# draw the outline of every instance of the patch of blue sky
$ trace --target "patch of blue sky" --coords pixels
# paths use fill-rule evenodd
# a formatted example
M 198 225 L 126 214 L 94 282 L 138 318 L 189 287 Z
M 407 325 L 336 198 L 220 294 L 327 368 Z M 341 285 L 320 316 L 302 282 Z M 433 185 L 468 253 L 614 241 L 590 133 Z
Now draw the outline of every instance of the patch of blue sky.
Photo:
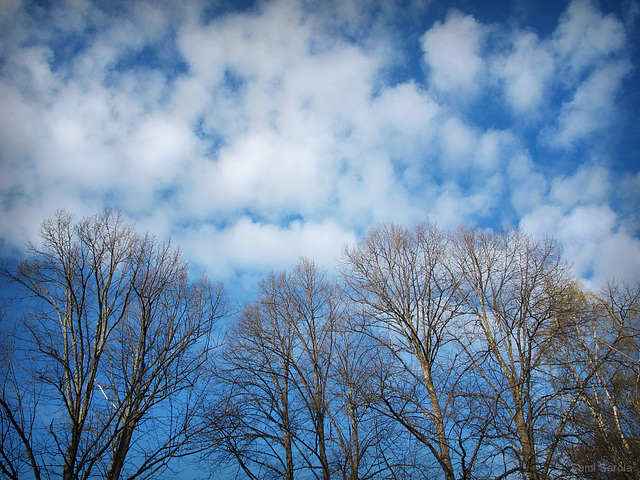
M 294 210 L 286 213 L 279 219 L 278 224 L 281 227 L 288 227 L 295 223 L 299 223 L 304 221 L 305 217 L 299 212 Z
M 216 213 L 195 218 L 186 213 L 172 223 L 172 233 L 177 236 L 181 236 L 186 232 L 196 231 L 204 225 L 215 230 L 224 230 L 232 226 L 235 222 L 235 218 L 227 215 L 223 215 Z
M 139 49 L 133 49 L 127 52 L 122 56 L 118 58 L 113 67 L 113 72 L 120 73 L 132 70 L 155 70 L 161 72 L 164 78 L 168 81 L 172 81 L 177 77 L 188 73 L 188 64 L 176 49 L 174 35 L 168 35 L 165 39 L 151 44 L 145 44 Z
M 474 99 L 462 103 L 454 109 L 460 112 L 470 124 L 485 131 L 494 130 L 514 130 L 520 133 L 526 127 L 520 120 L 521 114 L 514 114 L 512 110 L 506 104 L 499 88 L 488 88 L 483 91 L 483 94 Z
M 238 70 L 231 67 L 226 67 L 223 74 L 224 89 L 231 93 L 236 94 L 240 93 L 242 87 L 246 85 L 247 79 Z
M 627 172 L 636 172 L 640 167 L 640 118 L 637 113 L 640 112 L 640 73 L 636 69 L 634 73 L 628 80 L 623 88 L 625 93 L 623 98 L 620 102 L 621 106 L 617 113 L 619 117 L 616 122 L 616 128 L 611 131 L 611 145 L 616 153 L 612 159 L 612 165 L 617 169 Z
M 102 28 L 97 19 L 103 18 L 102 14 L 84 15 L 80 12 L 76 19 L 71 19 L 66 9 L 73 10 L 73 8 L 61 2 L 50 0 L 24 0 L 24 11 L 30 23 L 38 24 L 40 28 L 33 34 L 23 39 L 23 45 L 27 46 L 31 44 L 46 44 L 53 52 L 51 67 L 56 71 L 67 66 L 70 60 L 88 48 Z M 102 12 L 105 7 L 111 6 L 105 13 L 115 10 L 117 2 L 107 2 L 96 7 Z M 69 17 L 69 23 L 65 25 L 65 17 Z
M 223 17 L 233 14 L 250 13 L 248 14 L 257 13 L 258 4 L 261 3 L 254 0 L 217 0 L 203 3 L 199 17 L 199 21 L 202 25 L 206 25 L 213 21 L 217 20 Z
M 69 79 L 74 74 L 69 67 L 72 66 L 72 60 L 84 52 L 90 47 L 92 38 L 95 33 L 95 28 L 90 26 L 82 32 L 73 32 L 72 34 L 62 31 L 59 32 L 55 30 L 51 32 L 51 38 L 47 39 L 46 45 L 52 50 L 52 55 L 49 62 L 52 72 L 59 74 L 62 78 Z
M 175 178 L 168 182 L 160 185 L 156 187 L 154 191 L 155 207 L 160 207 L 163 205 L 168 205 L 175 201 L 176 197 L 180 192 L 182 188 L 179 179 Z
M 226 218 L 227 226 L 230 218 L 236 220 L 240 219 L 247 220 L 256 225 L 270 225 L 285 230 L 300 225 L 304 222 L 312 219 L 313 215 L 301 213 L 298 205 L 293 201 L 288 203 L 282 203 L 276 206 L 268 208 L 252 205 L 248 205 L 235 209 L 230 216 Z
M 550 34 L 555 30 L 559 16 L 564 12 L 567 5 L 563 2 L 550 2 L 543 0 L 520 1 L 506 0 L 498 0 L 491 2 L 482 2 L 466 0 L 453 0 L 448 2 L 434 2 L 432 14 L 437 17 L 444 18 L 449 11 L 454 8 L 472 15 L 484 23 L 493 24 L 505 24 L 515 27 L 522 27 L 533 30 L 541 36 Z
M 197 138 L 201 140 L 204 147 L 204 157 L 215 161 L 220 150 L 220 149 L 226 145 L 226 140 L 223 135 L 208 124 L 205 115 L 200 115 L 192 126 L 192 130 L 197 137 Z

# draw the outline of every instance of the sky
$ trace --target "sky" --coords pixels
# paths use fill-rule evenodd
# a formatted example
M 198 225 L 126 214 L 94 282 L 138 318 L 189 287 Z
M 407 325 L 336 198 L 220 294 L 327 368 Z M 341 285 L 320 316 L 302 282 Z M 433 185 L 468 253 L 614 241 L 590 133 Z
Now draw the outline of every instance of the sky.
M 640 277 L 640 7 L 639 1 L 416 1 L 360 0 L 184 1 L 2 0 L 0 8 L 0 254 L 24 254 L 26 242 L 35 240 L 39 224 L 63 208 L 80 216 L 95 214 L 108 206 L 120 211 L 140 228 L 180 247 L 194 269 L 222 281 L 239 297 L 256 290 L 257 280 L 270 271 L 293 267 L 302 255 L 332 269 L 346 244 L 354 245 L 375 224 L 391 221 L 409 226 L 428 219 L 449 230 L 462 224 L 482 228 L 519 227 L 536 237 L 553 236 L 560 242 L 576 276 L 595 286 L 612 276 L 630 280 Z

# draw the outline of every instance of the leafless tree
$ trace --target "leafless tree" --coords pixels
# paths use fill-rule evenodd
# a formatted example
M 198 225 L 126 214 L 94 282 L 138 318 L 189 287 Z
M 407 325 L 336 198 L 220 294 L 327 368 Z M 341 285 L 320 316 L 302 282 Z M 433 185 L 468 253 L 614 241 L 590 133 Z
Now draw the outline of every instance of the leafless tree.
M 482 381 L 487 395 L 496 405 L 496 415 L 492 424 L 493 438 L 504 459 L 504 472 L 496 478 L 502 478 L 516 472 L 531 480 L 547 479 L 553 475 L 559 450 L 558 445 L 563 436 L 570 412 L 577 402 L 567 399 L 565 390 L 554 388 L 551 379 L 554 373 L 547 354 L 552 347 L 558 318 L 568 319 L 576 289 L 556 243 L 550 240 L 536 241 L 516 230 L 506 230 L 498 233 L 462 228 L 457 234 L 455 259 L 461 282 L 458 288 L 464 298 L 468 328 L 461 342 L 473 365 L 473 371 Z
M 35 384 L 34 365 L 30 362 L 21 362 L 15 351 L 16 347 L 16 336 L 13 328 L 8 327 L 5 323 L 4 310 L 0 319 L 3 327 L 0 348 L 0 377 L 2 381 L 0 396 L 0 469 L 5 477 L 16 480 L 22 477 L 26 472 L 30 472 L 36 480 L 41 479 L 40 464 L 33 446 L 33 438 L 36 419 L 36 413 L 40 391 Z
M 342 289 L 311 261 L 303 259 L 292 271 L 269 275 L 261 284 L 261 298 L 246 307 L 229 333 L 218 373 L 220 385 L 218 399 L 212 410 L 210 442 L 219 446 L 217 459 L 223 451 L 251 478 L 309 476 L 316 478 L 387 478 L 407 465 L 398 459 L 407 453 L 400 451 L 396 425 L 379 416 L 371 406 L 372 361 L 377 360 L 368 339 L 352 328 Z
M 482 440 L 482 434 L 474 431 L 473 425 L 468 422 L 466 428 L 458 428 L 459 438 L 453 439 L 450 434 L 455 430 L 456 416 L 464 412 L 457 387 L 456 359 L 459 355 L 450 329 L 461 310 L 458 280 L 449 266 L 450 244 L 448 236 L 433 224 L 419 224 L 412 230 L 391 223 L 372 229 L 360 245 L 345 251 L 346 262 L 343 271 L 353 299 L 364 308 L 364 316 L 370 321 L 362 329 L 391 355 L 393 364 L 380 383 L 379 403 L 384 406 L 384 411 L 398 422 L 431 452 L 445 479 L 452 480 L 458 475 L 462 478 L 470 478 Z
M 294 352 L 295 360 L 292 364 L 295 372 L 297 398 L 304 407 L 310 421 L 310 436 L 314 443 L 308 445 L 310 454 L 317 457 L 322 478 L 326 480 L 330 478 L 330 470 L 327 452 L 328 444 L 327 431 L 329 426 L 328 405 L 328 384 L 331 366 L 333 361 L 334 339 L 337 325 L 343 313 L 343 303 L 338 289 L 312 261 L 303 259 L 287 277 L 282 289 L 278 290 L 277 306 L 284 317 L 289 319 L 291 328 L 295 335 L 297 347 Z
M 292 480 L 298 468 L 300 459 L 294 439 L 297 433 L 299 413 L 293 401 L 295 385 L 293 361 L 297 340 L 288 317 L 282 315 L 279 294 L 287 278 L 283 274 L 270 276 L 261 283 L 261 298 L 256 302 L 246 306 L 227 336 L 217 373 L 218 383 L 216 400 L 211 409 L 208 439 L 217 446 L 214 451 L 216 461 L 223 452 L 238 465 L 249 478 L 283 478 Z
M 225 443 L 245 471 L 249 470 L 247 464 L 251 463 L 285 478 L 292 478 L 297 469 L 306 469 L 319 472 L 319 476 L 328 479 L 331 473 L 328 455 L 328 382 L 333 350 L 335 326 L 341 314 L 341 301 L 336 286 L 326 278 L 313 262 L 303 259 L 292 272 L 270 275 L 261 284 L 261 296 L 257 303 L 247 307 L 229 337 L 222 380 L 236 399 L 228 402 L 241 415 L 232 422 L 233 431 L 227 434 Z M 299 458 L 298 465 L 294 466 L 294 457 Z M 284 452 L 277 452 L 275 446 L 281 447 Z
M 143 460 L 127 470 L 129 478 L 155 471 L 175 455 L 202 448 L 189 442 L 198 433 L 197 414 L 202 404 L 207 380 L 204 376 L 206 364 L 214 344 L 211 333 L 215 322 L 226 313 L 226 295 L 221 285 L 212 284 L 203 278 L 196 282 L 189 280 L 187 264 L 182 260 L 180 253 L 168 244 L 159 244 L 148 236 L 140 240 L 137 251 L 136 264 L 140 265 L 133 286 L 132 304 L 128 315 L 119 323 L 103 364 L 104 377 L 109 379 L 108 384 L 99 386 L 104 397 L 118 409 L 117 428 L 113 433 L 113 453 L 105 478 L 120 479 L 136 431 L 144 430 L 144 435 L 138 435 L 138 450 L 143 453 Z M 164 425 L 159 436 L 158 425 Z M 157 437 L 156 443 L 149 440 Z
M 610 478 L 629 479 L 637 478 L 640 471 L 640 367 L 640 288 L 611 281 L 600 294 L 590 294 L 585 297 L 583 313 L 578 320 L 570 324 L 571 329 L 557 336 L 556 356 L 562 359 L 562 380 L 565 385 L 572 386 L 579 395 L 580 403 L 569 421 L 573 440 L 566 445 L 571 463 L 567 467 L 567 473 L 580 474 L 583 478 L 598 479 Z
M 32 434 L 24 444 L 35 452 L 33 470 L 47 471 L 47 475 L 61 474 L 64 479 L 87 478 L 99 472 L 109 478 L 120 478 L 126 471 L 129 478 L 148 475 L 165 466 L 172 457 L 188 453 L 187 442 L 191 430 L 201 366 L 211 348 L 208 338 L 214 321 L 224 313 L 224 292 L 206 280 L 196 283 L 188 281 L 186 264 L 178 252 L 148 236 L 141 236 L 117 214 L 108 209 L 98 215 L 75 222 L 73 216 L 64 212 L 43 223 L 40 233 L 41 244 L 30 245 L 30 257 L 13 268 L 5 268 L 3 274 L 25 291 L 22 303 L 27 312 L 22 328 L 21 349 L 36 368 L 32 406 L 36 420 L 29 427 Z M 13 413 L 25 412 L 18 396 L 7 396 L 5 387 L 3 401 L 15 408 Z M 170 415 L 159 412 L 171 408 Z
M 398 422 L 379 412 L 376 404 L 380 383 L 387 383 L 383 376 L 389 372 L 386 352 L 381 352 L 380 347 L 359 329 L 358 313 L 351 311 L 334 335 L 333 359 L 330 369 L 329 396 L 330 402 L 328 413 L 331 420 L 331 442 L 334 447 L 331 464 L 334 475 L 345 480 L 366 480 L 380 478 L 423 478 L 415 457 L 416 447 Z

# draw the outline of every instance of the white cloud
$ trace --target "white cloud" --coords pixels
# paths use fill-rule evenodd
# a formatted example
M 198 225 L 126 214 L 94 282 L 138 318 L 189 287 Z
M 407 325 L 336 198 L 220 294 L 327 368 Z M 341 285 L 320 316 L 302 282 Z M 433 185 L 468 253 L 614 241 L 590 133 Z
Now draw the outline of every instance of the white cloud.
M 312 258 L 321 266 L 330 267 L 334 265 L 345 243 L 353 244 L 356 240 L 355 235 L 332 220 L 327 220 L 320 222 L 304 222 L 296 220 L 284 227 L 272 224 L 253 221 L 246 217 L 241 217 L 233 224 L 222 230 L 208 226 L 186 231 L 175 238 L 190 252 L 198 252 L 197 258 L 192 258 L 197 263 L 223 277 L 231 276 L 235 270 L 243 269 L 267 271 L 272 270 L 279 270 L 293 266 L 301 256 Z
M 477 93 L 479 86 L 479 78 L 483 65 L 481 50 L 485 33 L 485 27 L 469 15 L 464 14 L 456 10 L 451 10 L 447 16 L 444 23 L 438 21 L 422 36 L 421 43 L 424 53 L 424 59 L 429 68 L 431 84 L 438 90 L 456 95 L 465 95 Z
M 277 80 L 279 74 L 305 56 L 309 45 L 310 25 L 304 23 L 303 15 L 298 2 L 280 1 L 260 4 L 260 10 L 258 14 L 242 13 L 222 16 L 203 26 L 198 15 L 182 26 L 178 36 L 178 44 L 193 74 L 210 84 L 216 84 L 224 79 L 225 69 L 229 68 L 245 79 Z
M 504 82 L 505 98 L 512 109 L 518 113 L 529 113 L 536 110 L 545 101 L 544 97 L 555 68 L 553 56 L 541 42 L 535 32 L 517 32 L 512 41 L 512 48 L 506 56 L 497 58 L 494 64 L 495 74 Z
M 505 130 L 490 130 L 483 133 L 478 140 L 478 144 L 475 150 L 474 162 L 477 168 L 482 171 L 491 172 L 502 166 L 517 147 L 512 133 Z
M 373 127 L 379 127 L 382 133 L 398 136 L 420 139 L 420 141 L 426 143 L 433 138 L 441 108 L 427 93 L 423 91 L 413 82 L 400 84 L 383 90 L 373 101 L 371 117 L 376 122 L 371 122 Z M 402 148 L 407 145 L 402 145 L 397 142 L 390 147 L 388 141 L 395 140 L 386 136 L 379 143 L 378 147 L 382 148 Z M 368 132 L 371 136 L 375 132 Z
M 471 128 L 463 123 L 458 117 L 452 117 L 445 121 L 440 131 L 440 138 L 445 157 L 450 159 L 450 166 L 456 170 L 464 170 L 470 162 L 476 145 L 478 141 L 476 132 Z
M 39 46 L 22 48 L 20 56 L 12 58 L 13 62 L 9 64 L 8 69 L 13 69 L 14 78 L 16 83 L 28 97 L 39 99 L 48 97 L 55 92 L 55 87 L 59 84 L 51 73 L 50 66 L 50 62 L 52 61 L 53 53 L 50 48 Z
M 437 224 L 445 228 L 453 228 L 462 224 L 471 225 L 476 224 L 482 219 L 487 216 L 501 196 L 504 189 L 504 177 L 499 174 L 495 174 L 490 177 L 483 179 L 482 184 L 470 190 L 464 190 L 457 184 L 449 181 L 440 187 L 433 187 L 432 195 L 433 199 L 428 205 L 428 217 Z
M 576 76 L 591 68 L 605 59 L 621 50 L 624 46 L 626 37 L 624 27 L 621 21 L 611 14 L 605 16 L 596 8 L 592 0 L 574 0 L 568 6 L 565 12 L 560 19 L 552 41 L 553 48 L 558 56 L 560 64 L 567 67 L 570 74 Z
M 187 159 L 194 156 L 196 139 L 191 129 L 180 119 L 173 118 L 165 113 L 157 112 L 146 116 L 132 133 L 126 148 L 131 165 L 129 174 L 135 177 L 138 182 L 141 176 L 149 176 L 144 180 L 153 184 L 168 182 L 180 173 L 180 169 Z
M 330 169 L 331 165 L 323 165 L 313 144 L 302 142 L 298 145 L 273 133 L 256 134 L 242 138 L 232 146 L 221 151 L 211 176 L 204 187 L 213 190 L 217 205 L 222 207 L 226 204 L 232 207 L 256 208 L 264 214 L 271 208 L 283 207 L 289 211 L 296 210 L 308 212 L 323 204 L 323 197 L 327 190 L 327 183 L 323 178 L 326 172 L 325 167 Z
M 441 149 L 442 167 L 445 175 L 462 177 L 468 181 L 489 175 L 510 160 L 511 156 L 517 153 L 520 149 L 514 136 L 509 130 L 483 130 L 468 123 L 461 117 L 448 112 L 440 115 L 439 119 L 442 124 L 437 132 Z
M 543 202 L 548 190 L 548 183 L 545 177 L 537 169 L 530 155 L 526 152 L 519 152 L 509 159 L 507 170 L 510 193 L 510 202 L 518 215 L 521 216 L 529 212 Z
M 609 171 L 603 167 L 599 166 L 590 166 L 584 165 L 572 177 L 556 177 L 552 182 L 550 194 L 550 199 L 559 205 L 565 210 L 572 208 L 577 205 L 592 204 L 600 204 L 608 199 L 611 193 L 611 183 Z
M 573 0 L 559 20 L 557 28 L 550 37 L 543 42 L 544 52 L 548 51 L 554 58 L 557 83 L 556 89 L 564 92 L 565 96 L 557 115 L 541 133 L 540 140 L 555 148 L 564 149 L 573 149 L 578 142 L 589 140 L 592 135 L 615 123 L 618 99 L 624 79 L 629 75 L 631 68 L 626 51 L 627 37 L 623 23 L 612 14 L 605 15 L 599 11 L 591 0 Z
M 346 223 L 359 230 L 365 229 L 375 223 L 387 221 L 394 218 L 401 222 L 414 220 L 420 212 L 420 207 L 410 197 L 409 193 L 397 180 L 392 163 L 383 155 L 373 152 L 369 152 L 366 158 L 354 159 L 345 165 L 345 169 L 342 174 L 336 177 L 336 191 L 340 218 Z
M 555 181 L 547 178 L 551 161 L 538 157 L 550 145 L 561 148 L 586 145 L 607 124 L 630 67 L 615 18 L 602 16 L 589 2 L 572 3 L 553 36 L 539 37 L 530 30 L 484 23 L 455 10 L 409 39 L 393 21 L 411 16 L 381 1 L 378 9 L 367 2 L 336 2 L 334 10 L 294 0 L 258 2 L 252 10 L 223 14 L 205 22 L 201 3 L 177 8 L 173 2 L 138 2 L 113 10 L 96 8 L 91 2 L 62 2 L 49 9 L 50 24 L 30 23 L 35 17 L 16 6 L 14 26 L 0 13 L 0 40 L 4 61 L 0 75 L 0 99 L 4 114 L 0 122 L 0 175 L 2 238 L 22 244 L 41 221 L 63 206 L 80 214 L 93 214 L 106 203 L 125 210 L 140 226 L 168 239 L 171 235 L 193 262 L 207 266 L 211 275 L 290 266 L 303 254 L 330 265 L 344 240 L 353 241 L 373 223 L 391 220 L 408 224 L 429 217 L 442 225 L 501 223 L 527 214 L 527 222 L 570 239 L 601 232 L 596 228 L 577 230 L 579 219 L 607 220 L 608 200 L 617 187 L 606 167 L 558 168 Z M 636 245 L 616 215 L 595 243 L 605 248 Z M 578 31 L 592 32 L 603 43 L 590 52 L 577 43 Z M 410 64 L 417 53 L 427 65 L 428 82 Z M 561 229 L 563 219 L 572 219 L 571 232 Z M 574 160 L 569 149 L 562 161 L 569 166 Z M 482 95 L 482 108 L 470 110 Z M 579 265 L 593 265 L 585 256 Z
M 616 115 L 616 102 L 622 81 L 630 70 L 630 66 L 625 60 L 612 63 L 595 71 L 577 88 L 572 99 L 562 105 L 557 122 L 557 126 L 546 131 L 543 135 L 552 146 L 563 148 L 571 148 L 579 141 L 586 139 L 594 133 L 611 124 Z
M 564 215 L 559 207 L 548 205 L 537 208 L 521 220 L 521 227 L 536 236 L 553 235 L 563 247 L 565 256 L 571 263 L 576 275 L 595 287 L 602 286 L 607 279 L 616 278 L 631 282 L 636 281 L 640 267 L 640 240 L 632 235 L 623 227 L 618 225 L 616 214 L 608 206 L 589 205 L 576 207 Z

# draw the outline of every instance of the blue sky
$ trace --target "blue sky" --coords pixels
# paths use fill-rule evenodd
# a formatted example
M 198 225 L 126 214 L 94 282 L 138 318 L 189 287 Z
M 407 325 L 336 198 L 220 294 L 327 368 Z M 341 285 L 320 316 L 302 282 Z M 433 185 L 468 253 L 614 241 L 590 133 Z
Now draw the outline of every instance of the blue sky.
M 20 251 L 34 236 L 41 221 L 63 208 L 81 215 L 96 213 L 106 205 L 121 210 L 141 228 L 178 245 L 195 268 L 223 281 L 239 295 L 254 291 L 257 279 L 268 271 L 292 267 L 302 254 L 332 268 L 345 242 L 354 243 L 375 223 L 389 221 L 410 224 L 429 218 L 447 229 L 463 224 L 481 227 L 519 226 L 536 236 L 553 235 L 561 242 L 577 276 L 596 286 L 610 275 L 631 279 L 640 275 L 640 96 L 639 81 L 640 4 L 636 1 L 604 2 L 577 0 L 571 2 L 521 1 L 326 1 L 282 0 L 262 2 L 164 1 L 4 1 L 0 3 L 0 241 L 4 253 Z

